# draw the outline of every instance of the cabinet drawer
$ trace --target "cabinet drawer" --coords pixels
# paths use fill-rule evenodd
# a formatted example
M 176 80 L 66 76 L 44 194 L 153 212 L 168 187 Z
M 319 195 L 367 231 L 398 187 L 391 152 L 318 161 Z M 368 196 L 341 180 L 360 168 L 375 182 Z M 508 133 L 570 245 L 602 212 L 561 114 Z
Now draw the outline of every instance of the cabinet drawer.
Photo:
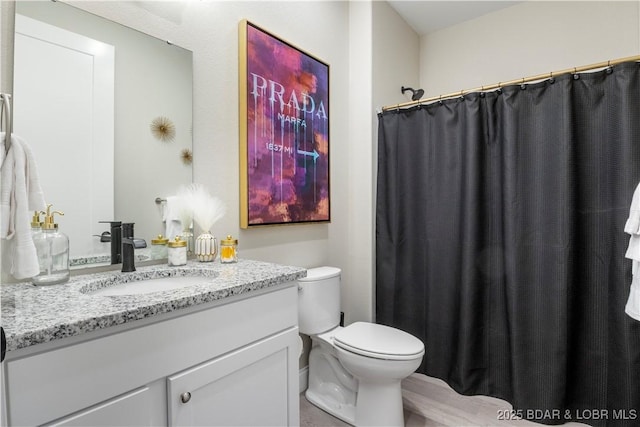
M 289 367 L 298 365 L 292 360 L 297 360 L 297 327 L 285 332 L 235 351 L 167 378 L 167 392 L 170 426 L 286 426 L 297 425 L 299 416 L 298 401 L 298 371 Z
M 52 426 L 90 426 L 94 427 L 103 426 L 151 426 L 159 411 L 153 412 L 154 402 L 154 396 L 148 387 L 143 387 L 132 392 L 107 401 L 90 408 L 57 421 L 46 425 L 47 427 Z M 74 396 L 67 396 L 71 399 Z

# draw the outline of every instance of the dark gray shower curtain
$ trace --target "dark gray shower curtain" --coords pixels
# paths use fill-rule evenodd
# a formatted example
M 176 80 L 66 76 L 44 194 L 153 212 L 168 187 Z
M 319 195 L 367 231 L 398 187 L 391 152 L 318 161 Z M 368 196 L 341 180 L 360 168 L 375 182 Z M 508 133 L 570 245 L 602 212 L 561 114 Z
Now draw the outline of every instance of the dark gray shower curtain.
M 640 426 L 640 324 L 623 313 L 631 281 L 631 261 L 624 258 L 629 236 L 623 232 L 634 189 L 640 180 L 640 65 L 626 62 L 605 71 L 565 76 L 534 84 L 507 87 L 498 92 L 468 94 L 461 98 L 400 111 L 387 111 L 379 115 L 379 136 L 376 229 L 376 321 L 411 332 L 425 342 L 426 354 L 419 372 L 446 380 L 458 393 L 491 395 L 512 402 L 517 415 L 550 425 L 574 420 L 594 425 Z

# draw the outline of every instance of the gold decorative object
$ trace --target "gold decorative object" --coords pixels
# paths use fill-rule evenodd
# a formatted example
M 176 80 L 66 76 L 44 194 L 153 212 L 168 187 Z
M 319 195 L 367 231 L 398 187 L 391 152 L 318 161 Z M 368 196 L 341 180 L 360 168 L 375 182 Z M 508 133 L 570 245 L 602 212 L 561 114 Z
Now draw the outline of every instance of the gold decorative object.
M 175 126 L 171 120 L 165 117 L 161 116 L 154 119 L 151 123 L 150 128 L 153 135 L 158 139 L 164 142 L 170 142 L 174 140 L 175 136 Z
M 189 149 L 183 149 L 180 156 L 182 161 L 185 165 L 188 165 L 192 163 L 193 159 L 193 155 L 191 150 Z

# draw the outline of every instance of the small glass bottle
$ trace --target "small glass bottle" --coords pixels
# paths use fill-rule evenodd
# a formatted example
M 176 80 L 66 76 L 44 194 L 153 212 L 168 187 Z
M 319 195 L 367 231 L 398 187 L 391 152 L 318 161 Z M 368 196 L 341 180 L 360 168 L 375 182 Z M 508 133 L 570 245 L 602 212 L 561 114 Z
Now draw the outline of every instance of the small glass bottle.
M 187 253 L 189 254 L 193 254 L 194 250 L 194 235 L 192 230 L 194 229 L 190 228 L 187 228 L 182 231 L 179 235 L 186 243 Z
M 221 240 L 220 245 L 220 259 L 221 263 L 234 263 L 238 261 L 237 254 L 237 247 L 238 241 L 237 239 L 233 239 L 231 235 L 228 235 L 226 239 Z
M 168 246 L 169 240 L 161 234 L 159 234 L 156 239 L 152 239 L 151 242 L 152 246 L 151 251 L 151 259 L 154 260 L 160 259 L 164 259 L 168 257 Z
M 176 236 L 175 240 L 168 242 L 168 266 L 181 266 L 186 265 L 187 261 L 187 242 L 179 237 L 181 236 Z

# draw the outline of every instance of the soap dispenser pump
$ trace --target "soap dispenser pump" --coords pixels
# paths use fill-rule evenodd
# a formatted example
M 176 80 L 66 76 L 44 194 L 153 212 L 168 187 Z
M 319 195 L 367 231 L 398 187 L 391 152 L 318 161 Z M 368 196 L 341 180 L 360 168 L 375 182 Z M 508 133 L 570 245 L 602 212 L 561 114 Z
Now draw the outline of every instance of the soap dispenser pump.
M 41 215 L 45 213 L 46 212 L 40 211 L 34 211 L 32 218 L 31 224 L 31 228 L 33 232 L 40 231 L 42 228 L 42 223 L 40 220 Z
M 42 231 L 42 223 L 40 220 L 41 215 L 45 213 L 46 212 L 38 211 L 34 211 L 31 223 L 31 230 L 32 238 L 33 238 Z
M 52 204 L 48 204 L 45 214 L 45 219 L 42 225 L 42 231 L 34 235 L 34 241 L 36 248 L 40 270 L 39 274 L 31 279 L 35 285 L 50 285 L 63 283 L 68 281 L 70 276 L 69 267 L 69 240 L 67 236 L 58 230 L 58 225 L 54 220 L 54 215 L 64 215 L 64 213 L 57 211 L 51 211 Z

